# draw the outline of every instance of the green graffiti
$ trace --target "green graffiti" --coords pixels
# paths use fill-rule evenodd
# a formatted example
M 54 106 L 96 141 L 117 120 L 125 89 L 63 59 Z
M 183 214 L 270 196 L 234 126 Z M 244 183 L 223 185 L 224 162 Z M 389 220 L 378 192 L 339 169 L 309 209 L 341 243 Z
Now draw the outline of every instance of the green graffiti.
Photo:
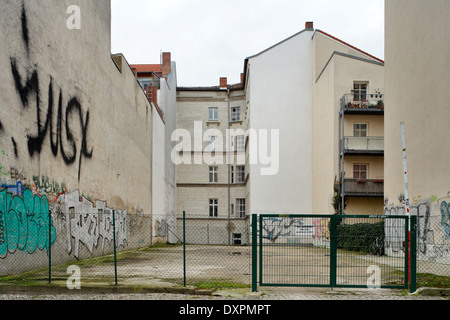
M 50 217 L 49 222 L 49 204 L 46 197 L 33 196 L 32 191 L 28 189 L 23 192 L 23 197 L 13 195 L 6 190 L 0 191 L 0 258 L 4 258 L 9 254 L 14 254 L 17 250 L 27 252 L 31 254 L 38 250 L 42 251 L 48 248 L 50 243 L 54 243 L 56 236 L 56 230 Z

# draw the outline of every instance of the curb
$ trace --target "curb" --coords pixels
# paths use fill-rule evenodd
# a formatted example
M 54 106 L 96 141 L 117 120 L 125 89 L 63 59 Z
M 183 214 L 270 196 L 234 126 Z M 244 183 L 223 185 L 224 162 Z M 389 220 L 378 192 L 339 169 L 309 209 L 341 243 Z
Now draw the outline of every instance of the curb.
M 429 296 L 434 297 L 450 297 L 450 288 L 439 288 L 421 287 L 423 288 L 419 288 L 416 292 L 412 293 L 412 295 Z
M 108 285 L 86 285 L 81 287 L 81 289 L 75 289 L 71 290 L 64 286 L 56 284 L 38 285 L 27 285 L 29 286 L 10 284 L 0 284 L 0 294 L 32 294 L 36 295 L 69 294 L 77 295 L 88 294 L 137 294 L 160 293 L 196 295 L 209 296 L 213 294 L 214 290 L 203 290 L 186 287 L 160 287 L 142 286 L 134 285 L 136 286 Z

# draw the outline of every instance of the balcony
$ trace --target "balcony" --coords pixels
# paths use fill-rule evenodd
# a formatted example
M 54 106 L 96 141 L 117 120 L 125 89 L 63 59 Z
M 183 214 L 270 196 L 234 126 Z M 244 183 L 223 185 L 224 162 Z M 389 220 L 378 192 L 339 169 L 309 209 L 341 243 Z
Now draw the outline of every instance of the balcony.
M 344 179 L 344 183 L 343 188 L 345 196 L 366 197 L 384 197 L 384 180 L 370 180 Z
M 346 93 L 341 99 L 341 108 L 345 114 L 367 114 L 384 115 L 384 95 L 380 93 L 362 94 Z
M 344 137 L 344 154 L 363 155 L 384 155 L 384 137 Z

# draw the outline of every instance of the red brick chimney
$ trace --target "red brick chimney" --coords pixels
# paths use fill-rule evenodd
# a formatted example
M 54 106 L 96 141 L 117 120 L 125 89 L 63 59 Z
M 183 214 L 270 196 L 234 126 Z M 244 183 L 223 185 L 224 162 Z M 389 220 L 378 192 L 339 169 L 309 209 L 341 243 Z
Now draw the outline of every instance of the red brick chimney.
M 227 78 L 225 77 L 221 77 L 220 80 L 220 88 L 222 89 L 226 89 L 228 86 Z
M 171 54 L 170 52 L 166 52 L 162 54 L 162 72 L 163 76 L 168 76 L 171 72 Z
M 306 22 L 305 25 L 305 29 L 314 29 L 314 23 L 312 22 Z

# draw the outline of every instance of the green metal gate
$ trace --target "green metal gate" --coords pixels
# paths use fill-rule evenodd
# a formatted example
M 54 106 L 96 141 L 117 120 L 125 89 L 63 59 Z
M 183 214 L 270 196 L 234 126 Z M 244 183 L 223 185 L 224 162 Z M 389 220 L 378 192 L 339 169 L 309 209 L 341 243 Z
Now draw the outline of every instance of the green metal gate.
M 252 283 L 253 291 L 257 291 L 258 282 L 262 286 L 329 287 L 378 288 L 407 288 L 410 284 L 411 292 L 415 291 L 416 249 L 416 216 L 398 216 L 331 215 L 252 215 Z

